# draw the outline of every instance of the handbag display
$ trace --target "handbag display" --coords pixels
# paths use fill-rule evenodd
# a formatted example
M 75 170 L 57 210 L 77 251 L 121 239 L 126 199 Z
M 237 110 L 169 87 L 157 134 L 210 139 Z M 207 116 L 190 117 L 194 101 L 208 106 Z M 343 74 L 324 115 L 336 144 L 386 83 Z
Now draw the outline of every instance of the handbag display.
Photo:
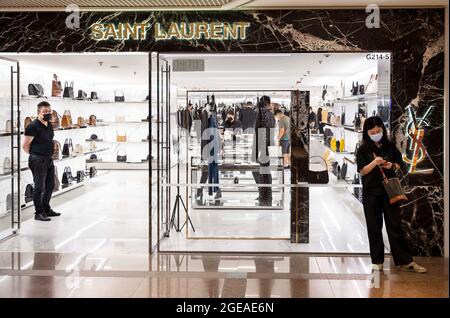
M 73 153 L 74 149 L 71 138 L 67 138 L 64 143 L 62 152 L 62 156 L 63 158 L 68 157 Z
M 86 92 L 82 90 L 78 90 L 78 94 L 77 99 L 79 100 L 83 100 L 87 99 L 87 94 Z
M 333 115 L 333 113 L 332 112 L 328 112 L 327 115 L 327 123 L 330 123 L 331 119 L 331 118 Z
M 75 153 L 78 154 L 83 154 L 84 152 L 83 146 L 80 144 L 76 144 L 75 147 Z
M 96 154 L 91 154 L 90 156 L 90 160 L 95 161 L 98 159 Z
M 343 127 L 345 124 L 345 110 L 343 107 L 342 109 L 340 122 Z
M 323 87 L 322 96 L 322 100 L 325 101 L 325 97 L 327 93 L 327 85 L 324 85 Z
M 351 94 L 354 96 L 358 95 L 359 86 L 357 81 L 355 86 L 355 82 L 352 82 L 352 85 Z
M 117 102 L 124 102 L 125 100 L 125 99 L 124 95 L 122 91 L 118 89 L 116 89 L 114 93 L 115 95 L 114 99 L 116 103 Z
M 339 141 L 339 148 L 338 148 L 339 150 L 337 151 L 341 152 L 345 152 L 345 140 L 342 134 L 341 137 Z
M 89 148 L 91 152 L 92 151 L 95 151 L 97 148 L 96 142 L 95 141 L 91 141 L 90 144 Z
M 378 74 L 372 74 L 367 85 L 366 86 L 365 91 L 368 95 L 369 94 L 377 93 L 378 87 Z
M 12 133 L 16 134 L 17 132 L 17 121 L 11 122 L 11 120 L 7 120 L 6 123 L 6 133 L 10 134 Z
M 65 110 L 61 120 L 61 126 L 64 128 L 68 128 L 72 127 L 72 119 L 70 110 Z
M 353 190 L 353 194 L 361 203 L 363 202 L 362 195 L 362 189 L 359 187 L 354 187 Z M 359 185 L 361 183 L 360 178 L 358 173 L 355 173 L 352 183 L 353 184 Z
M 74 87 L 73 89 L 74 83 L 72 82 L 70 83 L 70 87 L 69 85 L 67 81 L 66 80 L 63 93 L 63 97 L 65 98 L 69 98 L 73 99 L 74 97 Z
M 125 132 L 121 131 L 117 131 L 116 140 L 118 142 L 125 142 L 127 141 L 127 137 Z
M 98 139 L 98 136 L 96 134 L 92 134 L 90 137 L 90 140 L 94 140 L 93 141 Z
M 383 179 L 382 183 L 387 195 L 388 195 L 390 204 L 399 204 L 404 202 L 408 200 L 403 188 L 398 177 L 394 177 L 388 179 L 384 172 L 383 168 L 380 166 L 378 166 L 383 178 Z M 377 157 L 374 153 L 373 155 L 375 159 Z
M 322 121 L 323 123 L 327 123 L 328 114 L 328 110 L 325 108 L 323 109 L 322 110 Z
M 355 117 L 354 122 L 353 120 L 355 130 L 359 130 L 361 125 L 361 119 L 358 113 L 355 113 Z
M 55 110 L 53 110 L 52 113 L 51 123 L 53 128 L 56 129 L 60 128 L 61 124 L 61 117 L 57 111 Z
M 90 98 L 93 100 L 99 99 L 98 98 L 97 92 L 93 91 L 91 91 Z
M 95 115 L 90 115 L 89 118 L 89 125 L 94 126 L 96 126 L 97 122 L 97 119 Z
M 62 176 L 62 187 L 64 188 L 72 184 L 73 180 L 73 176 L 70 167 L 65 167 L 64 170 L 64 172 Z
M 42 86 L 43 85 L 37 84 L 28 84 L 28 94 L 32 96 L 43 97 L 44 95 L 44 90 Z
M 117 162 L 126 162 L 127 160 L 127 154 L 125 150 L 123 149 L 119 149 L 117 152 Z
M 55 164 L 54 169 L 54 190 L 53 190 L 54 192 L 59 191 L 61 184 L 61 182 L 59 180 L 57 167 Z
M 336 142 L 336 138 L 333 136 L 331 139 L 330 143 L 330 147 L 333 152 L 336 152 L 337 147 Z
M 56 140 L 53 140 L 54 149 L 53 152 L 53 157 L 52 155 L 53 160 L 59 160 L 60 158 L 61 147 L 60 143 Z
M 63 91 L 61 82 L 58 79 L 57 75 L 55 74 L 53 74 L 52 87 L 52 91 L 51 96 L 54 97 L 60 97 L 62 92 Z
M 3 174 L 7 174 L 11 173 L 12 169 L 12 165 L 11 160 L 9 157 L 5 157 L 3 164 Z
M 311 159 L 314 158 L 320 158 L 325 164 L 325 168 L 323 169 L 324 170 L 316 171 L 309 169 L 307 175 L 307 179 L 308 183 L 313 184 L 326 184 L 329 182 L 328 167 L 327 163 L 325 159 L 319 156 L 313 156 L 311 157 L 310 158 L 310 165 L 311 163 Z
M 358 91 L 358 95 L 364 95 L 365 93 L 365 86 L 363 85 L 359 85 Z
M 13 198 L 10 192 L 6 197 L 6 210 L 7 212 L 11 212 L 13 207 Z M 14 195 L 14 210 L 17 211 L 18 211 L 18 207 L 19 195 L 20 194 L 16 193 Z
M 83 117 L 78 117 L 77 120 L 77 126 L 81 127 L 85 127 L 85 121 Z
M 25 189 L 25 203 L 27 203 L 33 201 L 33 192 L 34 190 L 33 185 L 29 184 L 28 183 Z

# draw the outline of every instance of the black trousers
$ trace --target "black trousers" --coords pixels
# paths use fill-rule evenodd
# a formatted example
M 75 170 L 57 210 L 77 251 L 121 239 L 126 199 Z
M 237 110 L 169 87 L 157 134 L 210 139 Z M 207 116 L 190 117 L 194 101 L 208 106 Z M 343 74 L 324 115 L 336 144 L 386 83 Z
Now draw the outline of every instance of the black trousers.
M 272 188 L 270 187 L 260 187 L 262 186 L 258 187 L 259 197 L 259 205 L 262 206 L 272 206 Z M 272 177 L 270 173 L 264 173 L 262 174 L 258 171 L 253 171 L 252 173 L 255 180 L 256 184 L 271 184 L 272 182 Z
M 382 234 L 383 220 L 383 214 L 385 219 L 386 230 L 390 244 L 391 252 L 395 265 L 406 265 L 413 261 L 412 254 L 404 235 L 404 232 L 401 225 L 401 209 L 396 205 L 391 205 L 388 201 L 388 197 L 385 195 L 367 195 L 363 194 L 363 204 L 365 217 L 367 226 L 371 258 L 373 264 L 380 264 L 384 263 L 384 246 Z
M 29 158 L 29 167 L 32 172 L 33 176 L 34 187 L 33 198 L 35 209 L 35 213 L 43 213 L 51 211 L 50 200 L 54 189 L 55 183 L 54 177 L 55 169 L 53 159 L 44 156 L 30 155 Z

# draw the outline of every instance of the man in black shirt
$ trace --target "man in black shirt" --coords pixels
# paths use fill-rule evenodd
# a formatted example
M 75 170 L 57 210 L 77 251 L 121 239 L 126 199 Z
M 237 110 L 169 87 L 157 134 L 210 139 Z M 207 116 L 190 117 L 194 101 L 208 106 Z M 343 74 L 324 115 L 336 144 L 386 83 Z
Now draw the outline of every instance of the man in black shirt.
M 52 157 L 54 149 L 53 141 L 54 133 L 53 128 L 50 122 L 52 117 L 52 112 L 50 104 L 45 101 L 38 103 L 37 110 L 38 118 L 33 121 L 25 130 L 25 136 L 23 144 L 23 150 L 29 154 L 29 167 L 33 175 L 34 188 L 33 195 L 33 200 L 35 208 L 35 219 L 41 221 L 50 221 L 49 217 L 61 215 L 50 208 L 50 201 L 55 184 L 54 179 L 55 169 Z

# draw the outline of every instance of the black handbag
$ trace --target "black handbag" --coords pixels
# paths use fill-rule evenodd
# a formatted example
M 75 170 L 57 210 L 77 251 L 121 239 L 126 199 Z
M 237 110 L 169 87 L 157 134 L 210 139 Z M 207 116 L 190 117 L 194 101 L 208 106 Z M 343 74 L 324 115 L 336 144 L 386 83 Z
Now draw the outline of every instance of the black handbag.
M 341 125 L 344 126 L 345 124 L 345 113 L 344 108 L 341 113 Z
M 352 82 L 352 87 L 351 92 L 353 96 L 359 95 L 358 94 L 359 87 L 358 82 L 356 82 L 356 86 L 354 82 Z
M 365 89 L 364 85 L 359 85 L 358 91 L 358 95 L 364 95 L 365 93 Z
M 327 85 L 324 85 L 323 87 L 322 96 L 322 100 L 325 100 L 325 97 L 327 93 Z
M 344 162 L 341 169 L 340 174 L 340 179 L 342 180 L 346 180 L 347 170 L 347 164 L 348 163 Z
M 125 100 L 125 98 L 123 92 L 120 90 L 115 90 L 114 95 L 115 93 L 115 99 L 114 97 L 115 102 L 124 102 Z
M 73 84 L 74 86 L 73 82 L 70 83 L 70 87 L 69 85 L 67 81 L 66 80 L 63 93 L 63 97 L 66 98 L 74 98 L 74 93 Z
M 362 201 L 362 189 L 359 187 L 354 187 L 353 190 L 353 194 L 361 203 Z M 352 182 L 352 184 L 359 185 L 360 183 L 360 179 L 359 174 L 355 173 L 354 178 Z
M 79 183 L 83 181 L 84 180 L 84 176 L 85 176 L 83 171 L 77 171 L 76 178 L 77 183 Z
M 85 91 L 81 90 L 79 90 L 78 92 L 78 96 L 77 99 L 83 100 L 87 98 L 87 93 Z
M 97 175 L 97 171 L 95 167 L 90 167 L 89 174 L 90 178 L 92 178 L 96 176 Z
M 327 128 L 324 131 L 324 143 L 329 145 L 328 141 L 329 137 L 332 137 L 333 135 L 333 133 L 331 129 Z
M 355 126 L 355 130 L 359 129 L 361 125 L 361 119 L 359 115 L 358 114 L 357 112 L 355 115 L 354 126 Z
M 91 140 L 97 140 L 98 138 L 98 136 L 96 134 L 92 134 L 90 137 Z
M 32 185 L 31 184 L 27 184 L 25 191 L 25 202 L 27 203 L 33 201 L 33 193 L 34 189 Z
M 330 123 L 331 118 L 333 115 L 333 113 L 332 112 L 328 112 L 327 117 L 327 123 Z
M 71 138 L 67 138 L 64 143 L 62 153 L 62 157 L 69 157 L 71 153 L 73 153 L 74 150 L 72 140 Z
M 336 152 L 340 152 L 340 141 L 338 140 L 336 140 Z
M 125 150 L 123 149 L 119 149 L 117 152 L 117 162 L 126 162 L 127 160 L 127 155 Z
M 37 84 L 28 84 L 28 94 L 34 96 L 40 97 L 44 96 L 44 90 L 42 86 L 43 85 Z
M 95 154 L 91 154 L 90 159 L 91 160 L 97 160 L 97 155 Z
M 98 99 L 98 97 L 97 92 L 93 91 L 92 91 L 90 97 L 91 95 L 91 99 L 93 99 L 91 100 Z
M 327 164 L 325 160 L 322 157 L 318 156 L 314 156 L 310 157 L 310 161 L 313 158 L 319 158 L 325 163 L 325 167 L 324 170 L 316 171 L 308 169 L 307 178 L 308 183 L 315 184 L 326 184 L 329 182 L 329 178 Z
M 234 179 L 234 184 L 239 184 L 239 178 L 236 176 Z
M 65 167 L 64 170 L 64 172 L 62 176 L 62 187 L 64 188 L 70 185 L 73 181 L 73 176 L 70 167 Z

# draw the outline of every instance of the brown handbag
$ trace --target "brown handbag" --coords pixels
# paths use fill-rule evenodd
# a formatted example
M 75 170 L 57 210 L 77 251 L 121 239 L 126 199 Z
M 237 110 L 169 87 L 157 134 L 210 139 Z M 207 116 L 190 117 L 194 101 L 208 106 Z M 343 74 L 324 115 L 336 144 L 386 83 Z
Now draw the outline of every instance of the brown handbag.
M 89 125 L 94 126 L 96 126 L 97 120 L 95 115 L 90 115 L 89 118 Z
M 71 115 L 70 110 L 65 110 L 61 120 L 61 125 L 63 128 L 67 128 L 72 127 L 72 119 Z
M 52 87 L 52 97 L 60 97 L 62 92 L 63 91 L 62 86 L 60 81 L 58 81 L 58 78 L 56 74 L 53 74 Z
M 118 131 L 117 134 L 116 138 L 117 142 L 125 142 L 127 141 L 127 137 L 125 132 L 123 131 Z
M 52 112 L 52 116 L 51 121 L 52 127 L 57 129 L 60 128 L 61 124 L 61 120 L 60 119 L 61 117 L 57 111 L 53 110 Z
M 26 117 L 24 121 L 24 127 L 25 129 L 30 125 L 33 120 L 33 118 L 31 117 Z
M 53 159 L 54 160 L 58 160 L 60 159 L 61 147 L 60 143 L 56 140 L 54 140 L 53 143 L 54 147 L 53 156 L 52 155 Z
M 77 125 L 80 127 L 84 126 L 85 125 L 85 121 L 83 117 L 78 117 L 77 121 Z

